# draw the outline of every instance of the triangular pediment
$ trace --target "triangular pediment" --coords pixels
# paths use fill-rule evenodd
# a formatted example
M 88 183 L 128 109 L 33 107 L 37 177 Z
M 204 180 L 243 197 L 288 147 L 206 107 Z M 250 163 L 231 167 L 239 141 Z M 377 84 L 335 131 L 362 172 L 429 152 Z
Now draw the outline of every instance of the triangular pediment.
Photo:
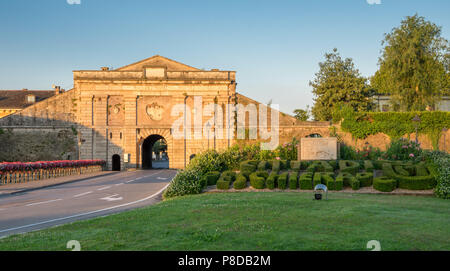
M 167 58 L 157 55 L 156 55 L 149 58 L 139 61 L 135 63 L 124 66 L 115 70 L 120 71 L 136 71 L 144 69 L 146 67 L 166 67 L 167 71 L 197 71 L 201 70 L 187 65 Z

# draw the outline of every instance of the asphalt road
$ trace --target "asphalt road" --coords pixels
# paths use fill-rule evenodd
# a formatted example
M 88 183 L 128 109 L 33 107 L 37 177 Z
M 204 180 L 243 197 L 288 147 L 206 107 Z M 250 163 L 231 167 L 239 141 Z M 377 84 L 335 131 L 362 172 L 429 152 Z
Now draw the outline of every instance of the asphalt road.
M 128 172 L 122 172 L 112 175 L 96 177 L 82 181 L 55 186 L 7 196 L 0 197 L 0 237 L 42 229 L 71 222 L 115 213 L 157 203 L 160 199 L 160 194 L 176 174 L 176 170 L 159 169 L 157 170 L 147 170 Z

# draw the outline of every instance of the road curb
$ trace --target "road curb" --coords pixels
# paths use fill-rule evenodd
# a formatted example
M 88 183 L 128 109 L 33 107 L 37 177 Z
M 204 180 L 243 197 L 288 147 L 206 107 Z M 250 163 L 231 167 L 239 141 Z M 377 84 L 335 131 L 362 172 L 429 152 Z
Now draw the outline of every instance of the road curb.
M 24 189 L 12 192 L 9 192 L 0 194 L 0 198 L 2 197 L 9 196 L 22 193 L 38 190 L 61 185 L 73 183 L 83 181 L 100 177 L 108 176 L 113 175 L 120 173 L 121 172 L 109 172 L 111 173 L 102 174 L 104 175 L 91 176 L 79 179 L 71 180 L 69 181 L 52 184 L 50 184 L 38 187 L 28 188 L 24 188 Z

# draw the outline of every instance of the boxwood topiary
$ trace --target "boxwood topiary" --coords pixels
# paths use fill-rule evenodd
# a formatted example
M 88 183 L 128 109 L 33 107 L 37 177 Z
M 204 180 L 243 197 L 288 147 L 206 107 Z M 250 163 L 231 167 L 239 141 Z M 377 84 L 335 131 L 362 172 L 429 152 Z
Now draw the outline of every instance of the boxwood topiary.
M 353 180 L 352 178 L 351 186 L 353 190 L 358 190 L 360 188 L 360 184 L 359 179 L 358 181 L 355 177 Z
M 406 176 L 398 174 L 394 171 L 392 164 L 388 163 L 383 163 L 383 174 L 386 176 L 396 180 L 398 184 L 398 188 L 401 188 L 411 190 L 427 190 L 432 189 L 436 186 L 436 182 L 435 177 L 431 174 L 427 176 Z
M 277 185 L 279 189 L 284 189 L 282 190 L 286 189 L 288 177 L 288 172 L 285 172 L 278 176 L 277 183 Z
M 301 161 L 291 161 L 290 164 L 290 166 L 292 170 L 297 172 L 301 170 Z
M 253 188 L 258 189 L 264 189 L 265 185 L 265 180 L 267 179 L 268 175 L 268 173 L 264 171 L 258 171 L 251 174 L 250 175 L 250 183 Z
M 374 170 L 375 169 L 373 164 L 372 161 L 368 160 L 364 160 L 364 169 L 368 172 L 373 172 Z
M 339 161 L 339 166 L 340 172 L 346 172 L 351 173 L 355 175 L 358 173 L 360 167 L 359 163 L 355 161 L 346 160 L 343 160 Z
M 269 176 L 266 180 L 266 187 L 269 189 L 274 189 L 275 187 L 276 182 L 278 178 L 278 176 L 277 172 L 272 171 Z
M 356 178 L 360 183 L 360 187 L 368 187 L 372 186 L 373 180 L 373 173 L 369 172 L 361 172 L 356 174 Z
M 292 172 L 289 177 L 289 188 L 293 190 L 297 189 L 298 187 L 298 173 L 296 172 Z
M 217 182 L 217 189 L 226 190 L 228 190 L 230 186 L 230 181 L 225 180 L 221 179 L 220 178 Z
M 313 188 L 313 173 L 309 172 L 305 172 L 307 173 L 304 173 L 300 176 L 299 181 L 300 185 L 300 189 L 305 190 L 312 190 Z
M 386 176 L 384 176 L 380 177 L 374 178 L 373 182 L 373 186 L 376 190 L 384 192 L 391 192 L 395 189 L 397 185 L 397 181 L 394 180 Z
M 220 172 L 216 171 L 212 171 L 207 173 L 202 177 L 202 183 L 206 183 L 206 185 L 216 185 L 217 182 L 221 174 Z
M 265 170 L 269 168 L 270 166 L 270 164 L 266 161 L 262 161 L 260 162 L 259 163 L 257 169 L 260 170 Z
M 245 161 L 240 164 L 240 172 L 246 175 L 247 177 L 252 173 L 256 171 L 257 167 L 258 166 L 254 165 L 253 161 L 247 160 L 249 161 Z
M 280 160 L 273 160 L 272 162 L 271 160 L 272 166 L 272 170 L 276 172 L 279 172 L 281 169 L 281 164 Z
M 234 189 L 243 189 L 247 187 L 247 180 L 246 176 L 242 174 L 238 174 L 234 183 L 233 184 Z
M 333 168 L 328 162 L 324 161 L 313 161 L 308 167 L 306 170 L 306 171 L 311 172 L 333 172 L 334 170 Z
M 343 187 L 351 187 L 351 183 L 357 179 L 350 173 L 346 172 L 342 172 L 340 173 L 339 173 L 335 180 L 343 183 Z

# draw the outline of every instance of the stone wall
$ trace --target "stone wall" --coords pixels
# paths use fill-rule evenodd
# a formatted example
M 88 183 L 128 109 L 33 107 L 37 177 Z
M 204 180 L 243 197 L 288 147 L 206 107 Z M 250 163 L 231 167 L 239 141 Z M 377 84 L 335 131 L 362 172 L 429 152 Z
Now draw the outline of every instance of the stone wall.
M 36 161 L 69 160 L 78 159 L 77 136 L 76 131 L 70 128 L 16 128 L 2 128 L 0 132 L 0 162 L 6 162 L 23 161 L 21 162 Z

